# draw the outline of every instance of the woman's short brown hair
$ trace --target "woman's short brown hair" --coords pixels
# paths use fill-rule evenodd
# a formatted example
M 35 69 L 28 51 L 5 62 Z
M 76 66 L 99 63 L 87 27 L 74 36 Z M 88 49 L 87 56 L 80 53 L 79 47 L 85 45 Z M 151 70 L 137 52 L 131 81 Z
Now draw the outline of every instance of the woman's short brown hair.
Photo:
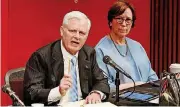
M 111 23 L 114 17 L 115 19 L 115 17 L 120 15 L 124 13 L 124 12 L 127 8 L 131 8 L 130 9 L 132 12 L 133 17 L 132 18 L 132 29 L 134 27 L 136 18 L 136 15 L 134 7 L 131 5 L 133 4 L 131 4 L 126 0 L 119 0 L 113 4 L 110 8 L 108 12 L 108 24 L 111 30 L 110 21 Z

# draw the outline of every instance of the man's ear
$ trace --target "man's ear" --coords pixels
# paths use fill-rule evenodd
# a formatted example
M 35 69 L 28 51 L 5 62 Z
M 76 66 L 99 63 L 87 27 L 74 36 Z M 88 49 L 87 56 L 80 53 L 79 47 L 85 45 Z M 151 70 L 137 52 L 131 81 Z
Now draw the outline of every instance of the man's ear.
M 64 31 L 63 26 L 60 27 L 60 33 L 62 37 L 63 35 L 63 29 Z

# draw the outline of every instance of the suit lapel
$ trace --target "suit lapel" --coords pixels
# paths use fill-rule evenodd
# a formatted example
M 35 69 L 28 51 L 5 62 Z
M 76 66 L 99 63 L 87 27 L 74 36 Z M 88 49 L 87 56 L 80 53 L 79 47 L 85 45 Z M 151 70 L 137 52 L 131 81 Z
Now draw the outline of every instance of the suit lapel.
M 62 78 L 64 74 L 64 62 L 61 50 L 61 46 L 60 39 L 55 45 L 52 50 L 52 61 L 51 65 L 53 70 L 54 76 L 56 80 L 56 86 L 59 85 L 61 77 Z
M 90 65 L 91 67 L 90 61 L 88 61 L 85 53 L 84 52 L 83 48 L 82 48 L 79 53 L 78 58 L 79 73 L 80 81 L 81 90 L 84 97 L 84 94 L 88 94 L 89 92 L 89 90 L 88 83 L 89 85 L 88 80 L 89 76 L 88 76 L 90 73 L 90 67 L 91 69 Z

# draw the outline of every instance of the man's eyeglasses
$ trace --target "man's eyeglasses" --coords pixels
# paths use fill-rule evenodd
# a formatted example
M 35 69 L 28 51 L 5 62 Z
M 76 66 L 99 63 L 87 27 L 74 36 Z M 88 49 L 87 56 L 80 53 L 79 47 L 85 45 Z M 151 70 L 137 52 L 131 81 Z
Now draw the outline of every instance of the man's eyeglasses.
M 128 25 L 132 24 L 132 19 L 128 18 L 124 19 L 126 18 L 119 17 L 117 18 L 113 18 L 120 24 L 121 24 L 125 21 L 126 24 Z

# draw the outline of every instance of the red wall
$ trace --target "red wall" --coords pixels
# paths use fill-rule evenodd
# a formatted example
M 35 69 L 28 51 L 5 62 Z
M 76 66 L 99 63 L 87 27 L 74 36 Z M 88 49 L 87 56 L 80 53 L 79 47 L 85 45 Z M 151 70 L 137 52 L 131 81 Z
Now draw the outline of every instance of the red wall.
M 89 37 L 88 36 L 87 44 L 94 46 L 103 36 L 109 32 L 109 29 L 107 23 L 107 14 L 108 10 L 111 5 L 115 0 L 77 0 L 79 1 L 76 5 L 73 0 L 2 0 L 2 61 L 1 80 L 2 86 L 4 83 L 4 77 L 6 72 L 11 69 L 19 67 L 25 66 L 26 62 L 32 53 L 34 51 L 40 47 L 60 38 L 59 32 L 59 28 L 62 22 L 62 19 L 65 14 L 66 13 L 72 10 L 79 10 L 83 12 L 88 15 L 92 22 L 92 26 Z M 130 0 L 134 5 L 136 9 L 137 13 L 137 19 L 135 28 L 133 28 L 130 37 L 138 41 L 142 44 L 149 55 L 150 47 L 150 0 Z M 6 94 L 2 93 L 1 97 L 2 105 L 11 105 L 11 100 Z

